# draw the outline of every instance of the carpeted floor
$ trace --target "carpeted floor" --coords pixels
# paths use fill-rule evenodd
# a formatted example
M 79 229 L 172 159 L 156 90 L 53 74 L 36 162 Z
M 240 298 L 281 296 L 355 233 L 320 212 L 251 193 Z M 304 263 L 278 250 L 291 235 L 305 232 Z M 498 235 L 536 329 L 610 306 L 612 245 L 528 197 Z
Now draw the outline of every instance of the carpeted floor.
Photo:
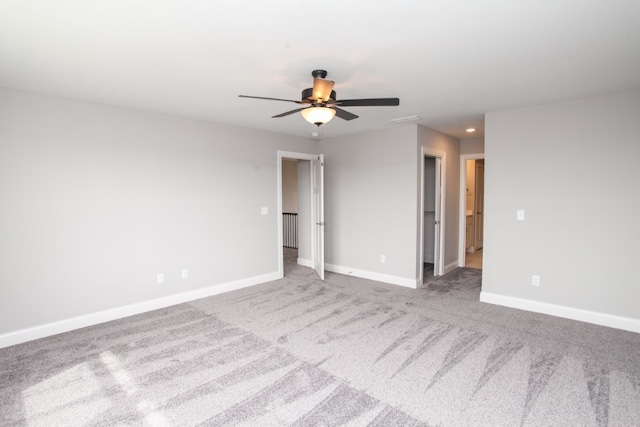
M 185 426 L 197 425 L 290 426 L 424 426 L 640 426 L 640 335 L 558 318 L 479 303 L 481 270 L 459 269 L 416 290 L 330 273 L 322 283 L 310 269 L 295 265 L 295 251 L 287 251 L 284 279 L 0 350 L 0 425 L 5 426 L 107 426 L 122 425 Z

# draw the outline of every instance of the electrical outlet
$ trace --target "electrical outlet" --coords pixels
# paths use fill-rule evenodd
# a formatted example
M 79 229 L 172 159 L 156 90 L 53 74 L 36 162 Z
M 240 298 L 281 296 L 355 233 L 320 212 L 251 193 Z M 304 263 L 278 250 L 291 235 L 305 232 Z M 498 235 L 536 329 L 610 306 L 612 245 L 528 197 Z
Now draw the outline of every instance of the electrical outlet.
M 532 275 L 532 280 L 531 282 L 532 286 L 540 286 L 540 276 L 538 275 Z
M 157 276 L 157 284 L 163 284 L 164 282 L 164 274 L 162 273 L 158 273 Z
M 183 279 L 187 279 L 189 275 L 188 269 L 183 269 L 181 272 L 181 278 Z
M 384 255 L 380 255 L 380 261 L 381 263 L 385 263 L 386 261 L 386 256 Z

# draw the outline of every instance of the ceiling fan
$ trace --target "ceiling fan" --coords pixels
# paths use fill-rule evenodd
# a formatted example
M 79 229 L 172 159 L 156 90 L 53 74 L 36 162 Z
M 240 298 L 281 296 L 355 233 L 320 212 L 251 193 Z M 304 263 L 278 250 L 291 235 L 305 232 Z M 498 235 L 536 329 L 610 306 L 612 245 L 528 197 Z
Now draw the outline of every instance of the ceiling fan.
M 291 102 L 305 106 L 273 116 L 272 118 L 284 117 L 295 113 L 300 112 L 307 121 L 318 126 L 327 123 L 335 116 L 348 121 L 358 118 L 358 116 L 339 107 L 378 106 L 399 106 L 399 98 L 381 98 L 337 100 L 336 93 L 333 89 L 335 82 L 330 80 L 326 80 L 327 71 L 323 70 L 315 70 L 311 73 L 314 79 L 313 87 L 302 90 L 301 101 L 287 99 L 241 95 L 238 97 Z

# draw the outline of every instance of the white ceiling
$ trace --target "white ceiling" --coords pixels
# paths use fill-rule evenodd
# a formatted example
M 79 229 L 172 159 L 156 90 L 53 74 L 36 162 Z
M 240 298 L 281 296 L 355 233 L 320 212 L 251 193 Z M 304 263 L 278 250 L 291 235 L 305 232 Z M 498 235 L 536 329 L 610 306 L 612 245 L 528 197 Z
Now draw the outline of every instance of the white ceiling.
M 239 94 L 292 99 L 299 99 L 302 90 L 312 85 L 311 70 L 320 68 L 329 71 L 328 79 L 334 80 L 338 99 L 400 97 L 400 107 L 346 107 L 361 118 L 348 122 L 337 118 L 322 127 L 323 138 L 394 127 L 389 119 L 417 115 L 423 119 L 418 123 L 460 138 L 483 136 L 483 114 L 491 111 L 614 93 L 640 87 L 640 0 L 398 0 L 392 1 L 356 0 L 0 0 L 0 86 L 54 94 L 79 99 L 193 117 L 240 126 L 309 137 L 316 129 L 298 114 L 272 120 L 272 116 L 298 107 L 292 103 L 237 98 Z M 474 136 L 463 131 L 470 125 L 479 129 Z

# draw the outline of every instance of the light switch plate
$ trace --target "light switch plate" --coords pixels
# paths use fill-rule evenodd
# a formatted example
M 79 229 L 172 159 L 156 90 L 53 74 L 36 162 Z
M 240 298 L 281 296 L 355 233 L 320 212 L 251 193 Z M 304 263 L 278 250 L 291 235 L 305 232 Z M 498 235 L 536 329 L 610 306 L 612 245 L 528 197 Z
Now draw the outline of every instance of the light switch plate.
M 262 207 L 261 210 L 261 215 L 268 215 L 268 207 Z
M 522 221 L 525 219 L 525 214 L 524 210 L 517 210 L 517 220 Z

